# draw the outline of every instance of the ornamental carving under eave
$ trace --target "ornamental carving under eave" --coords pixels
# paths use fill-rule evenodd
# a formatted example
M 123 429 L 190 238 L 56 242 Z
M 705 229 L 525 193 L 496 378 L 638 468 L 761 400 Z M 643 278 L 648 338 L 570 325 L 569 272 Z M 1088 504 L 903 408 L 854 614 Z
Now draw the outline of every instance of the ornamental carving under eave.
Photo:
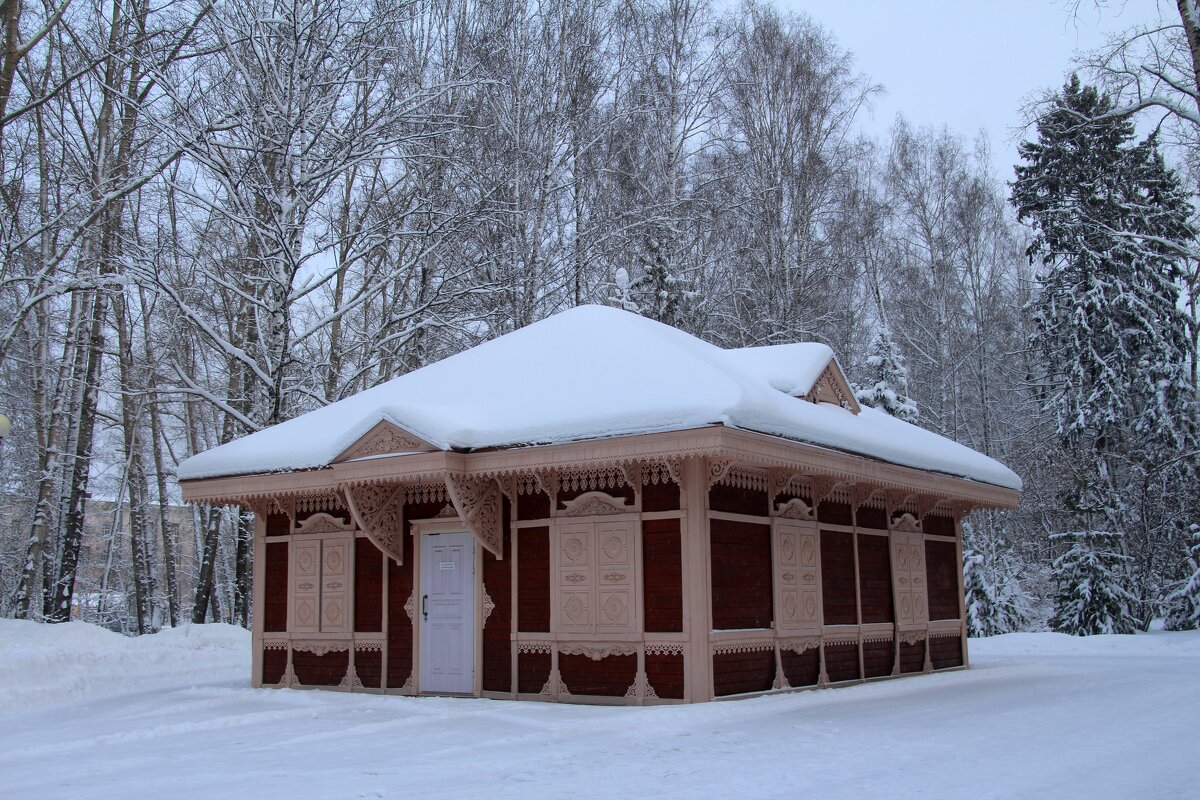
M 917 533 L 921 532 L 920 522 L 911 514 L 906 512 L 897 519 L 893 521 L 892 529 L 898 532 Z
M 447 473 L 447 486 L 451 501 L 459 516 L 479 541 L 499 559 L 503 559 L 502 507 L 502 493 L 496 479 L 479 477 L 456 473 Z
M 403 523 L 402 519 L 405 487 L 399 484 L 372 484 L 364 486 L 346 487 L 345 492 L 352 517 L 360 528 L 377 547 L 398 564 L 403 564 Z

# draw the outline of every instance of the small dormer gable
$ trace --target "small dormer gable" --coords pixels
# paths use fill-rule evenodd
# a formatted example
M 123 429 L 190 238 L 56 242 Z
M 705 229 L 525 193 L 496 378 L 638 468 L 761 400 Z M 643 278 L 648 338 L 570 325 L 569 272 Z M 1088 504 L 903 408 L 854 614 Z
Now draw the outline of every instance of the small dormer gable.
M 382 420 L 335 458 L 332 463 L 337 463 L 378 456 L 431 452 L 438 449 L 428 442 L 387 420 Z
M 814 403 L 829 403 L 840 406 L 856 414 L 861 411 L 848 382 L 835 358 L 830 360 L 813 383 L 813 386 L 803 398 Z

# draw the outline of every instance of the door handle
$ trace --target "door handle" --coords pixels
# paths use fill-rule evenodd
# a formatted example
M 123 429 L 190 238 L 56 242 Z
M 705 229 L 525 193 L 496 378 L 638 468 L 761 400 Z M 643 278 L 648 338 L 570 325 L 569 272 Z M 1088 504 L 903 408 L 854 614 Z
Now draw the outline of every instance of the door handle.
M 425 594 L 422 599 L 422 612 L 424 620 L 428 620 L 427 602 L 429 595 Z

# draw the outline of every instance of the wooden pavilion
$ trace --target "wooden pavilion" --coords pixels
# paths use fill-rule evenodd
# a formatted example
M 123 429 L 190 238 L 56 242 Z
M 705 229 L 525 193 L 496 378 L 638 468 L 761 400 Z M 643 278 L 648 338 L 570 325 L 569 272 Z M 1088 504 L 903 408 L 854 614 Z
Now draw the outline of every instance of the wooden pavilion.
M 331 405 L 193 457 L 179 467 L 186 501 L 238 505 L 254 510 L 253 684 L 409 695 L 440 694 L 598 703 L 675 703 L 840 684 L 967 666 L 960 519 L 972 509 L 1015 507 L 1021 481 L 1005 466 L 960 445 L 856 403 L 831 349 L 814 343 L 725 351 L 668 327 L 612 308 L 578 307 Z

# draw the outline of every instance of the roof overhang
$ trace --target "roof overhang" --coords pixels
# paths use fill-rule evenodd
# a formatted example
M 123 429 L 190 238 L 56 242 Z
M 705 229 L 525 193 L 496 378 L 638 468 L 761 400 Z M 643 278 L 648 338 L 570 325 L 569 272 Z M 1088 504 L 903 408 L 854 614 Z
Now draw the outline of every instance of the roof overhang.
M 466 453 L 436 451 L 344 461 L 319 469 L 180 481 L 185 502 L 252 505 L 256 499 L 340 492 L 349 487 L 377 484 L 414 484 L 442 482 L 450 475 L 484 479 L 556 470 L 567 472 L 642 462 L 667 462 L 694 457 L 721 458 L 742 466 L 784 470 L 796 474 L 826 477 L 837 481 L 926 494 L 981 508 L 1015 508 L 1019 503 L 1019 490 L 895 464 L 790 439 L 717 425 L 695 429 Z

